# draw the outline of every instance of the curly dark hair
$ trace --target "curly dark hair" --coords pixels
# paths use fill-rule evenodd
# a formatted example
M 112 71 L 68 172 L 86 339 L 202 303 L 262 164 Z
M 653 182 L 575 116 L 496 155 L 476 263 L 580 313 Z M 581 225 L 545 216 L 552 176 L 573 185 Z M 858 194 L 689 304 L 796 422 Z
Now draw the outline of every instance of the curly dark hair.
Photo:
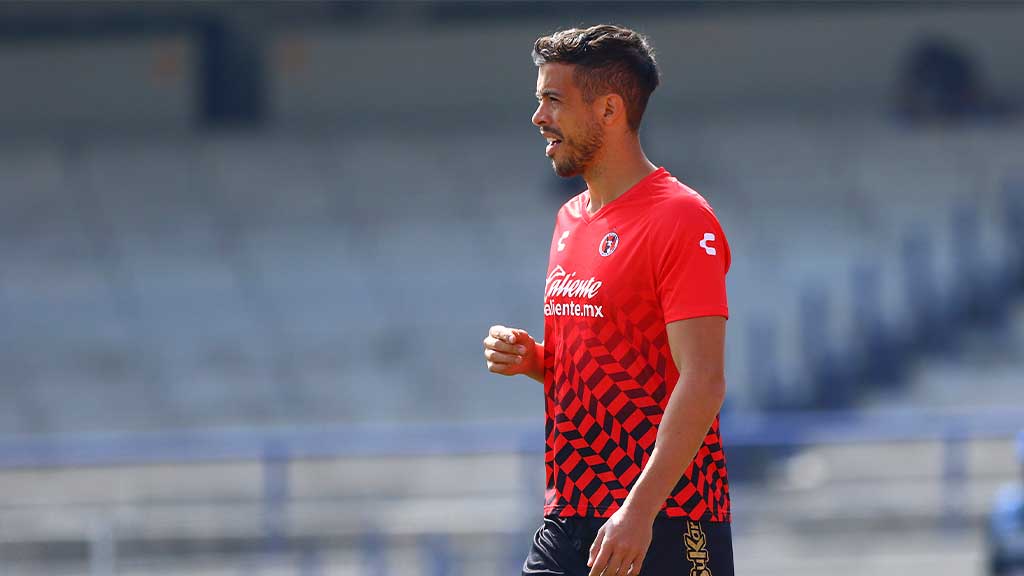
M 644 36 L 630 29 L 612 25 L 598 25 L 587 28 L 575 28 L 562 30 L 535 40 L 532 54 L 535 65 L 539 66 L 546 63 L 561 63 L 575 65 L 574 76 L 586 102 L 591 102 L 600 95 L 617 92 L 626 102 L 628 124 L 631 130 L 637 133 L 650 96 L 659 84 L 660 76 L 652 47 Z

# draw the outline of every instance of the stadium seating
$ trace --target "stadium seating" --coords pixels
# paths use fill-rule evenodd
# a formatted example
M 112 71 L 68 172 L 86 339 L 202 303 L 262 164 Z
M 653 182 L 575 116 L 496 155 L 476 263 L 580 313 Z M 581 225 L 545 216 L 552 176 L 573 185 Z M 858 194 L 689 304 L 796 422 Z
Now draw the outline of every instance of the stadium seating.
M 7 208 L 0 215 L 0 295 L 6 401 L 0 409 L 0 433 L 16 433 L 370 420 L 434 420 L 536 417 L 541 409 L 539 387 L 491 378 L 484 369 L 479 343 L 490 323 L 517 324 L 539 334 L 543 275 L 554 212 L 561 201 L 538 139 L 527 126 L 507 126 L 500 134 L 452 127 L 450 137 L 432 129 L 400 135 L 385 132 L 86 139 L 77 143 L 37 141 L 0 150 L 0 193 Z M 922 329 L 949 325 L 1015 264 L 1007 226 L 1005 185 L 1022 138 L 1010 128 L 912 129 L 862 121 L 709 118 L 693 123 L 665 117 L 644 140 L 653 157 L 711 200 L 732 245 L 728 371 L 731 407 L 818 406 L 851 401 L 869 381 L 897 379 L 883 370 L 921 342 Z

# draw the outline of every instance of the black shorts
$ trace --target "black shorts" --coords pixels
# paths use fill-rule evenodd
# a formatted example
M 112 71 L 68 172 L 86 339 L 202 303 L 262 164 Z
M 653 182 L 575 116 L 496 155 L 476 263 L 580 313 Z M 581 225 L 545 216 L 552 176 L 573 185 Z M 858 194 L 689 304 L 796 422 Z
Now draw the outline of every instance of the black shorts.
M 654 522 L 652 542 L 644 559 L 640 576 L 734 576 L 731 530 L 730 523 L 696 522 L 683 518 L 658 517 Z M 590 573 L 587 564 L 589 549 L 606 519 L 581 517 L 545 517 L 543 525 L 534 535 L 533 542 L 522 571 L 522 576 L 586 576 Z

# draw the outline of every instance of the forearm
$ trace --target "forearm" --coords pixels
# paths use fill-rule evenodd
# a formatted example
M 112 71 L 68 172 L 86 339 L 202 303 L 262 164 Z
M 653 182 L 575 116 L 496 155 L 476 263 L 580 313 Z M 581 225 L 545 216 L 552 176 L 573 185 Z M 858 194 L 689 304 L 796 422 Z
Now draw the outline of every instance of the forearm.
M 669 401 L 657 433 L 655 449 L 634 486 L 623 505 L 650 517 L 652 521 L 695 456 L 721 407 L 725 393 L 724 379 L 719 376 L 681 378 Z

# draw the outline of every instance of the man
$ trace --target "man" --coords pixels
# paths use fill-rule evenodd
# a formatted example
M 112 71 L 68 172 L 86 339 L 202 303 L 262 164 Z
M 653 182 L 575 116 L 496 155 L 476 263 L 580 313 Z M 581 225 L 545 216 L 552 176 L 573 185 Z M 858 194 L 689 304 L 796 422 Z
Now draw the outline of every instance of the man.
M 545 339 L 541 344 L 523 330 L 493 325 L 483 343 L 489 371 L 503 375 L 524 374 L 543 383 L 546 400 L 546 515 L 523 568 L 523 575 L 656 576 L 729 576 L 733 574 L 728 483 L 717 418 L 724 396 L 724 340 L 727 309 L 725 278 L 731 260 L 728 244 L 714 213 L 702 197 L 650 162 L 640 146 L 638 131 L 648 98 L 660 81 L 658 69 L 646 39 L 630 29 L 604 25 L 563 31 L 536 40 L 532 56 L 538 68 L 537 93 L 539 104 L 532 120 L 548 142 L 546 153 L 560 177 L 583 176 L 588 189 L 566 203 L 558 213 L 551 247 L 544 305 Z
M 1018 460 L 1021 466 L 1021 474 L 1019 482 L 1003 486 L 997 494 L 994 507 L 990 515 L 988 525 L 988 553 L 989 573 L 997 576 L 1007 574 L 1024 574 L 1024 429 L 1018 434 L 1017 449 Z

